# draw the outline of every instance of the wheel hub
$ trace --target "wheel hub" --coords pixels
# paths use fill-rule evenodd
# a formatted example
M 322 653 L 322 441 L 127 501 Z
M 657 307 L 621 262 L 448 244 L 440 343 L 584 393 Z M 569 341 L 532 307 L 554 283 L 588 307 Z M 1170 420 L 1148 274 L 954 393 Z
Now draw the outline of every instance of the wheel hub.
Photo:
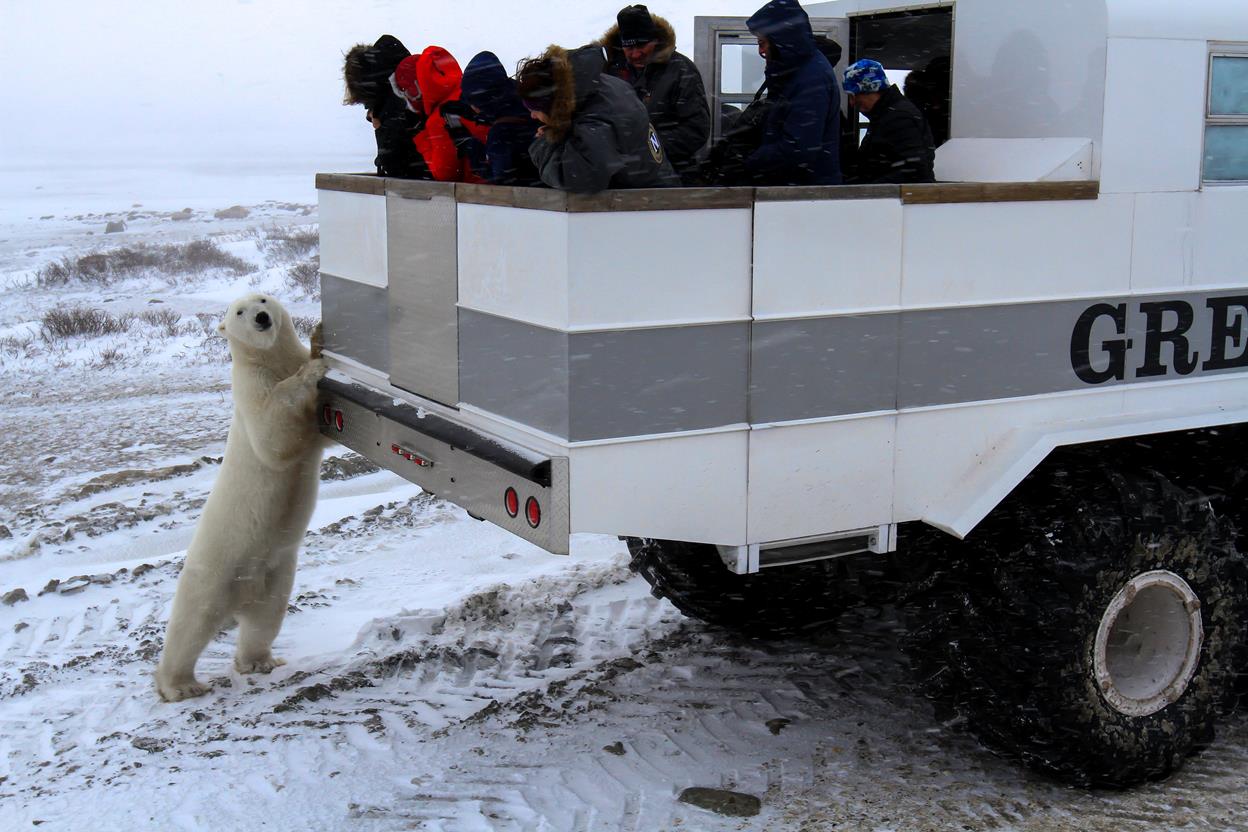
M 1094 674 L 1104 698 L 1114 709 L 1128 716 L 1143 717 L 1161 711 L 1182 696 L 1195 674 L 1204 637 L 1199 598 L 1183 578 L 1169 571 L 1157 570 L 1137 575 L 1120 590 L 1103 612 L 1094 647 Z

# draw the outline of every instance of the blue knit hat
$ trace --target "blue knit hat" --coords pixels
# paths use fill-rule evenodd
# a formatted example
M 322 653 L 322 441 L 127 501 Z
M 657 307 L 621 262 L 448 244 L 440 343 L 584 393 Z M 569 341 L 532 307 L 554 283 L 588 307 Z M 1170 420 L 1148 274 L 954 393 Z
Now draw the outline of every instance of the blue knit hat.
M 861 59 L 853 64 L 846 70 L 844 86 L 845 92 L 849 94 L 874 93 L 881 92 L 891 86 L 883 66 L 879 62 L 868 59 Z

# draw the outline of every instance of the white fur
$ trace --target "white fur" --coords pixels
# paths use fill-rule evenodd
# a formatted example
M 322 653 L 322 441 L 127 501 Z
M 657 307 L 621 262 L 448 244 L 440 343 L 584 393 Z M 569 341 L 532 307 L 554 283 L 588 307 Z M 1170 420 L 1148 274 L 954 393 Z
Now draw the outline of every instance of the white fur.
M 266 673 L 284 663 L 271 654 L 271 646 L 280 629 L 292 588 L 298 548 L 307 528 L 316 499 L 323 444 L 316 422 L 317 381 L 325 374 L 325 363 L 300 343 L 288 313 L 271 295 L 252 294 L 232 302 L 218 330 L 228 339 L 231 352 L 234 412 L 221 471 L 204 508 L 181 573 L 156 678 L 157 690 L 164 701 L 176 701 L 205 694 L 209 688 L 194 678 L 195 663 L 208 642 L 232 616 L 240 624 L 234 665 L 240 673 Z M 271 326 L 262 328 L 267 313 Z

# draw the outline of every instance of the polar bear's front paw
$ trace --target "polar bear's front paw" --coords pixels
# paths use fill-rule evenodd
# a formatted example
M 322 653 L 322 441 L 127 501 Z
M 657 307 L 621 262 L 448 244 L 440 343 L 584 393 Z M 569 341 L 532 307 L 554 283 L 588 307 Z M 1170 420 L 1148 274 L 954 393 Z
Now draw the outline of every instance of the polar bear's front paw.
M 271 656 L 256 660 L 244 660 L 238 657 L 235 658 L 234 663 L 236 670 L 241 674 L 268 674 L 276 668 L 287 664 L 284 660 L 275 657 Z
M 299 377 L 306 382 L 314 384 L 324 377 L 328 370 L 328 364 L 324 358 L 311 358 L 299 370 Z
M 312 359 L 318 359 L 322 357 L 324 345 L 323 322 L 318 322 L 313 328 L 310 337 L 310 355 Z
M 158 693 L 163 701 L 171 703 L 202 696 L 210 692 L 211 687 L 193 679 L 180 683 L 171 683 L 157 679 L 156 685 Z

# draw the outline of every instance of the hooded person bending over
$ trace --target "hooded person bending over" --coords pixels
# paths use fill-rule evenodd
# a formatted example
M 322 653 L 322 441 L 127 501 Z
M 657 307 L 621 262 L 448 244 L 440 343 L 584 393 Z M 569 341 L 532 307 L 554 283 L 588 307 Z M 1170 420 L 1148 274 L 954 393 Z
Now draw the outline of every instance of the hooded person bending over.
M 767 185 L 837 185 L 842 181 L 839 160 L 840 88 L 831 64 L 817 47 L 808 16 L 796 0 L 772 0 L 747 20 L 747 28 L 758 37 L 759 50 L 766 62 L 767 109 L 762 128 L 761 145 L 745 159 L 746 171 L 756 183 Z
M 604 59 L 601 47 L 593 45 L 569 52 L 558 46 L 551 46 L 541 57 L 524 61 L 517 74 L 517 90 L 532 117 L 543 124 L 529 150 L 542 181 L 551 187 L 579 193 L 591 193 L 610 188 L 647 188 L 679 185 L 658 134 L 631 86 L 618 78 L 602 74 Z
M 934 182 L 935 147 L 927 120 L 916 105 L 904 97 L 898 88 L 888 81 L 884 67 L 875 60 L 862 59 L 846 69 L 845 84 L 850 103 L 869 118 L 870 126 L 858 152 L 856 173 L 851 182 L 858 184 L 902 184 Z
M 536 136 L 538 124 L 532 119 L 516 91 L 516 85 L 493 52 L 478 53 L 468 64 L 463 75 L 461 101 L 470 108 L 474 120 L 489 127 L 485 143 L 484 163 L 476 171 L 492 185 L 531 186 L 540 184 L 536 169 L 529 155 L 529 148 Z
M 419 56 L 413 55 L 403 59 L 395 70 L 393 94 L 405 100 L 409 109 L 423 117 L 423 124 L 412 136 L 412 142 L 434 180 L 481 182 L 472 169 L 472 159 L 486 138 L 486 128 L 462 117 L 447 105 L 461 98 L 462 70 L 454 57 L 442 47 L 429 46 Z
M 395 177 L 428 178 L 428 171 L 412 145 L 411 134 L 420 127 L 420 116 L 409 111 L 401 100 L 396 99 L 392 90 L 392 77 L 397 67 L 410 53 L 398 39 L 388 34 L 382 36 L 371 46 L 364 44 L 356 44 L 344 55 L 344 79 L 346 91 L 343 103 L 347 105 L 363 104 L 366 108 L 366 118 L 374 127 L 377 150 L 375 164 L 378 175 Z
M 643 4 L 624 7 L 617 15 L 617 25 L 608 30 L 599 42 L 607 51 L 607 72 L 631 84 L 645 107 L 676 173 L 686 179 L 696 164 L 695 157 L 710 135 L 710 116 L 703 80 L 695 64 L 686 56 L 676 51 L 676 35 L 673 28 L 664 18 L 654 15 Z

